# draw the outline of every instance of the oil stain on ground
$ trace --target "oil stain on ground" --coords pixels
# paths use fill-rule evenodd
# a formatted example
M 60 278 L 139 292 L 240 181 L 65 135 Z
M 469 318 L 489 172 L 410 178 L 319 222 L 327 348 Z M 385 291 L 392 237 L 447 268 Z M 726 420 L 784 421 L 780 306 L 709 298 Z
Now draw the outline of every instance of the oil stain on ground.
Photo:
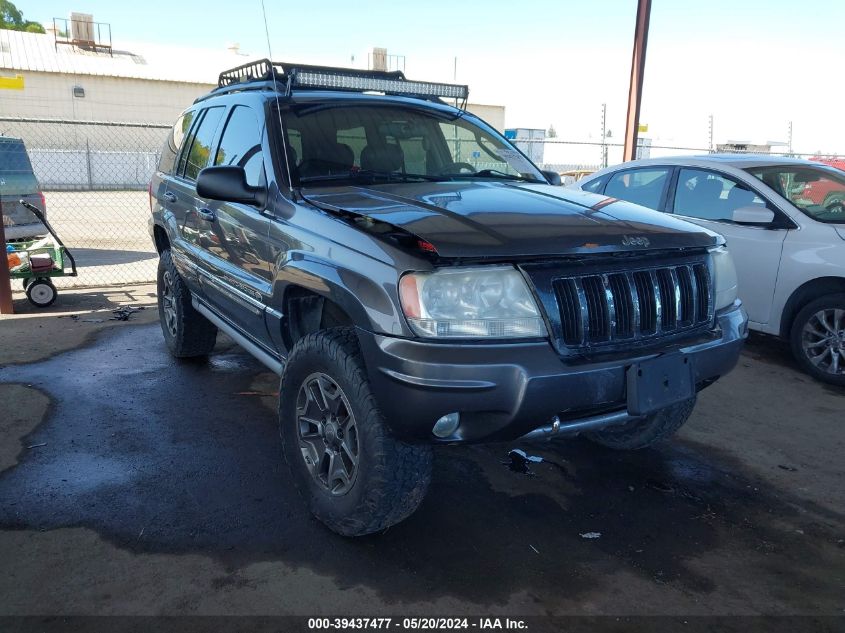
M 47 420 L 25 438 L 26 445 L 44 444 L 19 456 L 17 465 L 0 474 L 0 527 L 4 530 L 50 530 L 77 525 L 93 529 L 111 542 L 136 553 L 200 553 L 221 560 L 232 573 L 252 562 L 274 560 L 332 577 L 339 587 L 372 587 L 387 603 L 452 596 L 480 604 L 502 603 L 519 590 L 545 601 L 564 594 L 571 599 L 602 586 L 603 577 L 623 569 L 658 585 L 670 583 L 684 591 L 705 594 L 731 579 L 704 575 L 689 563 L 706 552 L 728 547 L 741 553 L 760 574 L 796 573 L 814 605 L 839 604 L 840 588 L 831 579 L 845 576 L 845 551 L 831 561 L 829 545 L 842 536 L 843 517 L 803 505 L 745 476 L 740 465 L 701 446 L 670 441 L 658 449 L 629 453 L 610 452 L 579 440 L 527 449 L 544 460 L 531 463 L 532 478 L 509 470 L 508 445 L 438 448 L 431 493 L 414 517 L 384 533 L 355 540 L 341 539 L 313 520 L 286 481 L 271 398 L 254 397 L 273 390 L 276 379 L 235 346 L 218 352 L 207 362 L 178 362 L 168 357 L 156 325 L 111 332 L 89 346 L 31 365 L 0 369 L 0 382 L 31 383 L 54 400 Z M 793 539 L 797 524 L 808 538 Z M 600 532 L 598 539 L 580 536 Z

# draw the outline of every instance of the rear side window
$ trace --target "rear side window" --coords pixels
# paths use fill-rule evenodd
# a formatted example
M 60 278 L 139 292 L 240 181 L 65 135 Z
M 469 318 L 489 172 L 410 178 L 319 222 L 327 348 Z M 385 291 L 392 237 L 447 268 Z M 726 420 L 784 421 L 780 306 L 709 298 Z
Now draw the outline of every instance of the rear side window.
M 180 167 L 184 162 L 184 177 L 189 180 L 196 180 L 198 173 L 210 163 L 212 145 L 225 108 L 221 106 L 207 109 L 194 134 L 189 147 L 184 151 L 180 160 Z
M 609 178 L 604 194 L 608 196 L 638 204 L 654 209 L 658 209 L 668 181 L 669 168 L 646 168 L 644 169 L 626 170 L 618 172 Z
M 24 145 L 22 141 L 18 139 L 12 139 L 8 140 L 0 139 L 0 173 L 9 174 L 32 173 L 32 167 Z
M 605 178 L 597 178 L 581 186 L 582 190 L 590 192 L 599 192 L 605 180 Z
M 159 166 L 159 171 L 166 173 L 170 173 L 173 169 L 178 153 L 194 119 L 195 111 L 189 111 L 180 116 L 169 133 L 163 149 Z
M 226 126 L 215 158 L 214 165 L 232 165 L 241 167 L 245 169 L 247 184 L 254 186 L 260 186 L 265 184 L 265 179 L 259 120 L 253 110 L 245 106 L 238 106 L 233 109 Z

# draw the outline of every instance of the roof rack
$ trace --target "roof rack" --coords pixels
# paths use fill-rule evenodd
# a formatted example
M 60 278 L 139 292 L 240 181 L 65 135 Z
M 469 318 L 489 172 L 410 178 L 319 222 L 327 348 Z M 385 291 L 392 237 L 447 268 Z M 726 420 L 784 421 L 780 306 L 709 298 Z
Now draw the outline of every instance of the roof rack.
M 371 91 L 394 95 L 404 95 L 428 99 L 437 98 L 453 98 L 462 101 L 465 107 L 469 91 L 468 86 L 462 85 L 408 80 L 401 71 L 380 71 L 274 62 L 267 59 L 262 59 L 221 72 L 218 79 L 218 88 L 230 88 L 255 82 L 275 82 L 284 86 L 285 93 L 288 97 L 293 89 L 324 89 L 360 92 Z

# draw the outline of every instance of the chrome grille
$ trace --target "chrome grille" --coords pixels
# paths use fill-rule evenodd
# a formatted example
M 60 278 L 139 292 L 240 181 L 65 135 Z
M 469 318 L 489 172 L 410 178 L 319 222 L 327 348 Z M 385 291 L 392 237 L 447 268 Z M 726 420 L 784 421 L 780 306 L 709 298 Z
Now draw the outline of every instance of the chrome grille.
M 587 346 L 667 336 L 708 325 L 713 317 L 713 303 L 709 269 L 705 262 L 688 263 L 629 271 L 600 272 L 557 278 L 552 282 L 560 314 L 561 336 L 563 344 L 569 347 Z

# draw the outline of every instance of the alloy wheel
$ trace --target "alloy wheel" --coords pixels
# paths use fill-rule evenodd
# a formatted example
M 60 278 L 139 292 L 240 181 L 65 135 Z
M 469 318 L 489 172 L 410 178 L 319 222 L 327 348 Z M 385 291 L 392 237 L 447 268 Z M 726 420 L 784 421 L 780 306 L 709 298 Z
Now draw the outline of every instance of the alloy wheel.
M 165 270 L 163 276 L 162 306 L 165 319 L 165 324 L 168 330 L 173 337 L 177 337 L 177 325 L 178 321 L 177 316 L 176 300 L 172 274 L 169 270 Z
M 343 495 L 350 490 L 357 476 L 360 452 L 358 431 L 354 414 L 346 395 L 338 384 L 327 374 L 317 372 L 308 376 L 303 382 L 298 393 L 296 415 L 301 451 L 306 467 L 317 482 L 333 495 Z
M 802 331 L 802 349 L 808 360 L 820 370 L 833 375 L 845 375 L 845 309 L 830 308 L 818 311 L 807 321 Z

